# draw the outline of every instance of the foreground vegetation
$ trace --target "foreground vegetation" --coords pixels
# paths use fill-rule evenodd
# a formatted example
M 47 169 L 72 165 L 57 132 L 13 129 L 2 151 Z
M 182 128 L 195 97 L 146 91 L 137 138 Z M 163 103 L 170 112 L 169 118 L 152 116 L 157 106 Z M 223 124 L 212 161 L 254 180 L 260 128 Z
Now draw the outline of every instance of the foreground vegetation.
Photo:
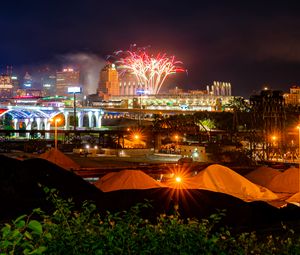
M 285 229 L 285 233 L 282 237 L 267 236 L 258 238 L 255 233 L 244 233 L 233 235 L 227 228 L 216 228 L 216 223 L 222 218 L 222 213 L 212 216 L 208 219 L 201 220 L 181 219 L 175 209 L 174 215 L 160 215 L 155 222 L 149 221 L 140 215 L 149 207 L 149 203 L 132 207 L 129 211 L 112 214 L 100 215 L 97 211 L 96 206 L 89 202 L 84 203 L 80 210 L 75 210 L 72 201 L 66 201 L 60 198 L 56 192 L 47 189 L 50 199 L 56 209 L 48 216 L 39 209 L 34 210 L 32 214 L 21 216 L 11 223 L 1 224 L 0 254 L 119 254 L 300 254 L 300 238 L 293 231 Z

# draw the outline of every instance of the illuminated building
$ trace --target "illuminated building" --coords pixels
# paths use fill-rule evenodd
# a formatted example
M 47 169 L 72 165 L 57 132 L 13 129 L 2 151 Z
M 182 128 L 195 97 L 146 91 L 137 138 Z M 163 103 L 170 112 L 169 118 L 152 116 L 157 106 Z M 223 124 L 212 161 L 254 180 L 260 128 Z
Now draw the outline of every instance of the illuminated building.
M 56 72 L 56 95 L 63 96 L 70 96 L 68 93 L 68 88 L 71 87 L 80 87 L 80 72 L 78 71 L 76 71 L 72 68 L 66 68 L 61 71 Z
M 9 75 L 0 75 L 0 98 L 7 98 L 12 97 L 13 93 L 13 84 L 12 77 Z
M 120 95 L 119 86 L 119 82 L 118 73 L 116 69 L 114 64 L 107 64 L 100 72 L 100 77 L 98 87 L 98 95 L 106 99 L 112 96 L 116 96 Z
M 56 76 L 52 74 L 48 74 L 43 77 L 41 77 L 41 83 L 43 91 L 43 95 L 46 96 L 54 96 L 55 94 Z
M 73 100 L 69 100 L 71 99 L 69 97 L 61 96 L 47 96 L 49 97 L 44 97 L 39 99 L 36 104 L 37 105 L 43 107 L 72 107 L 73 105 Z
M 184 93 L 182 94 L 168 94 L 146 95 L 142 95 L 138 97 L 128 96 L 116 96 L 112 97 L 109 101 L 98 102 L 94 105 L 92 102 L 91 105 L 96 106 L 114 108 L 123 108 L 124 105 L 127 108 L 140 108 L 158 110 L 189 110 L 210 111 L 214 111 L 225 110 L 224 106 L 234 97 L 230 96 L 219 96 L 203 94 L 198 94 Z
M 20 84 L 19 81 L 18 77 L 15 75 L 11 75 L 11 79 L 13 86 L 14 94 L 16 90 L 17 89 L 18 89 Z
M 120 95 L 129 96 L 129 95 L 134 96 L 132 95 L 137 95 L 139 90 L 140 91 L 143 90 L 143 91 L 147 91 L 147 88 L 145 88 L 144 84 L 142 84 L 138 82 L 136 77 L 134 74 L 126 73 L 120 77 L 120 84 L 119 82 L 120 90 Z
M 298 86 L 292 86 L 290 89 L 290 93 L 286 93 L 283 95 L 285 102 L 285 104 L 290 105 L 300 105 L 300 87 Z
M 231 84 L 223 82 L 214 82 L 215 85 L 207 86 L 207 90 L 190 90 L 186 92 L 181 89 L 177 88 L 170 90 L 168 94 L 153 94 L 141 93 L 137 95 L 137 93 L 133 94 L 132 93 L 136 87 L 131 83 L 126 84 L 121 91 L 120 95 L 112 96 L 101 101 L 89 97 L 89 105 L 110 108 L 130 108 L 128 109 L 140 108 L 152 110 L 188 110 L 211 111 L 219 111 L 226 110 L 225 107 L 233 97 L 231 94 Z M 128 85 L 129 90 L 124 90 Z
M 16 95 L 18 96 L 9 99 L 10 105 L 17 106 L 36 106 L 38 101 L 41 98 L 38 96 Z
M 27 89 L 17 89 L 16 92 L 16 96 L 19 97 L 42 97 L 43 95 L 43 94 L 42 90 L 38 89 L 29 88 Z
M 31 88 L 32 86 L 32 78 L 31 76 L 27 71 L 25 75 L 23 78 L 23 87 L 24 89 Z

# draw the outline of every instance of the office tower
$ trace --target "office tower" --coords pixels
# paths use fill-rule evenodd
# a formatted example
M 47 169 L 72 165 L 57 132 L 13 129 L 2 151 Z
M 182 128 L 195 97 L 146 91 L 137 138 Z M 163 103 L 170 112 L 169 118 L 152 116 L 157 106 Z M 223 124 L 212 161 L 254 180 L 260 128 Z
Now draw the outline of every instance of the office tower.
M 120 94 L 119 82 L 118 73 L 114 64 L 107 64 L 100 72 L 100 77 L 98 87 L 98 93 L 101 97 L 101 95 L 105 95 L 105 97 L 116 96 L 120 95 Z
M 68 88 L 71 87 L 81 87 L 80 84 L 80 72 L 75 70 L 72 68 L 66 68 L 61 71 L 56 72 L 56 95 L 61 96 L 70 96 L 70 94 L 68 94 Z
M 9 75 L 0 75 L 0 98 L 8 98 L 13 96 L 13 86 L 12 77 Z
M 55 94 L 56 76 L 55 74 L 48 74 L 50 73 L 43 75 L 41 78 L 41 83 L 43 94 L 43 95 L 48 96 L 54 96 Z
M 31 76 L 27 71 L 25 75 L 23 78 L 23 87 L 24 89 L 31 88 L 32 86 L 32 78 Z

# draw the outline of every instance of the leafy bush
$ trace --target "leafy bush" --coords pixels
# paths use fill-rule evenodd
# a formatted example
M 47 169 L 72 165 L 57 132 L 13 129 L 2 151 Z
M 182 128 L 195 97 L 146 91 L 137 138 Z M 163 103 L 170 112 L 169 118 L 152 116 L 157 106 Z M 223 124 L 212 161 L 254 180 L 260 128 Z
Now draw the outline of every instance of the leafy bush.
M 139 204 L 126 211 L 113 214 L 99 215 L 96 206 L 86 201 L 80 211 L 74 209 L 72 200 L 65 201 L 59 197 L 55 191 L 46 189 L 50 199 L 57 209 L 50 215 L 45 215 L 41 210 L 37 209 L 29 216 L 23 215 L 12 222 L 3 225 L 1 231 L 0 254 L 106 254 L 300 254 L 300 239 L 294 232 L 285 228 L 285 236 L 279 237 L 267 236 L 259 239 L 255 233 L 244 233 L 233 236 L 227 228 L 216 229 L 216 225 L 222 217 L 223 213 L 213 215 L 208 219 L 204 219 L 200 221 L 192 219 L 181 219 L 175 208 L 175 215 L 161 215 L 154 223 L 140 216 L 140 211 L 149 208 L 150 203 Z

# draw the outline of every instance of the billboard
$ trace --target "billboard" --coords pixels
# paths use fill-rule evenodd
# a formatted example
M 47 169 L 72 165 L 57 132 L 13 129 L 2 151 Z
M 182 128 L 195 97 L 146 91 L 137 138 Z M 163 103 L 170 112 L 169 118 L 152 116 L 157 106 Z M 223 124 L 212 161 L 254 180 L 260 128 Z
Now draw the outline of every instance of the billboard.
M 71 94 L 77 94 L 81 93 L 81 87 L 68 87 L 68 93 Z

